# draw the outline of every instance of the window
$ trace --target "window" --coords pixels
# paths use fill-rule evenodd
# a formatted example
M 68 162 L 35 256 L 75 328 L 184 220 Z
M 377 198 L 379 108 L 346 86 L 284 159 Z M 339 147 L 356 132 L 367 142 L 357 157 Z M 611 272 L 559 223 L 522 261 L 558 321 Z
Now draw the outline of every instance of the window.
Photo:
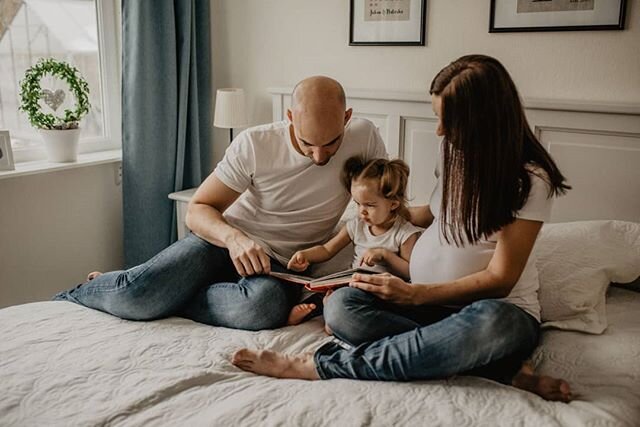
M 112 149 L 121 147 L 120 119 L 119 51 L 116 38 L 119 33 L 116 22 L 117 6 L 113 0 L 2 0 L 0 4 L 0 129 L 9 129 L 16 162 L 37 160 L 45 157 L 41 140 L 36 129 L 32 128 L 25 114 L 18 110 L 20 103 L 20 92 L 19 83 L 26 69 L 33 65 L 42 57 L 51 57 L 68 62 L 78 68 L 89 84 L 91 109 L 81 122 L 80 153 Z M 62 103 L 55 111 L 59 113 L 73 106 L 75 101 L 65 82 L 55 77 L 47 76 L 41 80 L 41 87 L 55 91 L 61 88 L 65 93 Z M 44 111 L 52 112 L 51 107 L 40 101 Z

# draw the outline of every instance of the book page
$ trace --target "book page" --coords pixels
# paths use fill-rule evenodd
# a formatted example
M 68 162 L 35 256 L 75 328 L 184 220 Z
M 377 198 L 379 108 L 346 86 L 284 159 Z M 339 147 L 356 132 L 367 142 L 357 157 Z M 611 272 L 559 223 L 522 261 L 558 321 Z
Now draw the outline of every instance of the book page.
M 357 268 L 353 268 L 346 270 L 327 275 L 311 280 L 310 284 L 321 282 L 325 282 L 329 280 L 344 277 L 351 277 L 354 273 L 375 274 L 383 272 L 383 271 L 380 267 L 376 268 L 376 266 L 372 267 L 362 266 Z
M 334 273 L 317 278 L 306 276 L 280 272 L 271 272 L 270 275 L 283 280 L 291 282 L 305 285 L 308 289 L 312 290 L 320 288 L 328 289 L 337 286 L 346 284 L 350 282 L 353 273 L 375 274 L 383 272 L 385 270 L 378 266 L 368 267 L 370 266 L 361 266 L 363 267 L 354 268 Z
M 292 282 L 306 285 L 313 281 L 313 278 L 307 276 L 291 274 L 287 273 L 275 272 L 271 272 L 270 275 L 278 278 L 283 280 Z

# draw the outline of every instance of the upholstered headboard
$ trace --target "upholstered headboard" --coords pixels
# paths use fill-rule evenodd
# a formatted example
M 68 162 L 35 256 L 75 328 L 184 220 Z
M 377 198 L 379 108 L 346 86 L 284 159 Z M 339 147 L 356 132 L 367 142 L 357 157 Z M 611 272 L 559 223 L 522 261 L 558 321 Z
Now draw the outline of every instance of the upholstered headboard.
M 560 102 L 530 99 L 525 101 L 527 117 L 535 133 L 552 155 L 573 188 L 568 194 L 555 202 L 552 214 L 552 222 L 559 222 L 594 219 L 616 219 L 640 222 L 640 105 L 612 104 L 577 102 Z M 411 168 L 409 192 L 413 205 L 427 202 L 435 183 L 434 171 L 439 140 L 435 133 L 437 120 L 432 111 L 429 97 L 422 93 L 347 90 L 347 104 L 353 109 L 355 117 L 364 117 L 374 122 L 379 129 L 391 156 L 403 158 Z M 291 101 L 291 88 L 271 88 L 274 120 L 282 120 Z

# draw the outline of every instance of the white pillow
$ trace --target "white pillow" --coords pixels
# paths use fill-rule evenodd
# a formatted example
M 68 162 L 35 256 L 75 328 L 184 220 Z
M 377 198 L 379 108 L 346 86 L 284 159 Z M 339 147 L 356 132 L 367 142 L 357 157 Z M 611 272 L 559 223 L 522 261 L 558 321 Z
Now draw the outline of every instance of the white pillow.
M 540 283 L 539 298 L 541 306 L 542 328 L 546 327 L 600 334 L 606 329 L 605 294 L 610 282 L 626 283 L 634 280 L 640 276 L 640 223 L 617 221 L 584 221 L 570 223 L 544 224 L 536 245 L 537 265 Z

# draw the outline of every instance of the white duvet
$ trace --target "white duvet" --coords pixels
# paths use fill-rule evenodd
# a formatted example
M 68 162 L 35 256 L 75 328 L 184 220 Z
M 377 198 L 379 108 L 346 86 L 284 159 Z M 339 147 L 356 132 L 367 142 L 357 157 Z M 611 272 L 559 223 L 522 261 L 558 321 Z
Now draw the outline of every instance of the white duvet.
M 151 322 L 131 322 L 65 302 L 32 303 L 0 310 L 0 426 L 136 425 L 222 425 L 359 426 L 444 425 L 469 426 L 640 425 L 640 298 L 640 294 L 613 288 L 607 307 L 609 328 L 605 334 L 597 336 L 563 331 L 546 331 L 535 357 L 541 371 L 567 378 L 580 397 L 570 404 L 546 402 L 534 395 L 479 378 L 461 377 L 449 380 L 407 383 L 370 382 L 337 379 L 326 381 L 279 380 L 257 376 L 239 370 L 229 363 L 231 353 L 239 347 L 268 348 L 289 352 L 312 351 L 327 339 L 318 319 L 299 326 L 270 331 L 248 332 L 207 326 L 177 318 Z

